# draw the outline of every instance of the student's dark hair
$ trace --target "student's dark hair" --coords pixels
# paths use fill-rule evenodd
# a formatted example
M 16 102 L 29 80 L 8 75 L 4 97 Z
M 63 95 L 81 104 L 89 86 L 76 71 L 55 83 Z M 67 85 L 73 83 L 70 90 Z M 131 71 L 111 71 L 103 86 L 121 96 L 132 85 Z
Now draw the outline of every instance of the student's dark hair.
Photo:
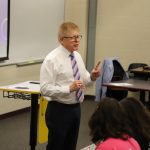
M 124 111 L 126 115 L 129 120 L 128 121 L 130 126 L 136 135 L 139 135 L 143 137 L 149 141 L 150 141 L 150 111 L 145 107 L 143 103 L 136 99 L 132 97 L 127 97 L 129 98 L 126 98 L 120 101 L 121 106 L 124 108 Z
M 128 137 L 124 135 L 130 135 L 130 132 L 126 121 L 124 117 L 124 114 L 121 107 L 119 103 L 116 99 L 106 97 L 99 101 L 98 106 L 94 113 L 92 115 L 89 121 L 90 134 L 94 143 L 96 143 L 102 140 L 104 140 L 110 137 L 119 138 L 126 140 Z

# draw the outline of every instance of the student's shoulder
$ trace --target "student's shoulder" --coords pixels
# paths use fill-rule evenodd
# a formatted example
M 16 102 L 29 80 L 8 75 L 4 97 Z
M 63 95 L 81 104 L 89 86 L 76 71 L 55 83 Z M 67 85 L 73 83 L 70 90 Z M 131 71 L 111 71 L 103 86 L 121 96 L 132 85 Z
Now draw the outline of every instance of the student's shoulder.
M 96 145 L 96 150 L 108 150 L 113 149 L 111 148 L 115 145 L 114 144 L 118 142 L 118 140 L 111 138 L 109 138 L 105 140 L 100 142 Z
M 98 144 L 96 150 L 108 150 L 113 149 L 118 150 L 122 149 L 123 150 L 127 145 L 126 146 L 126 141 L 123 140 L 118 138 L 109 138 L 104 141 Z

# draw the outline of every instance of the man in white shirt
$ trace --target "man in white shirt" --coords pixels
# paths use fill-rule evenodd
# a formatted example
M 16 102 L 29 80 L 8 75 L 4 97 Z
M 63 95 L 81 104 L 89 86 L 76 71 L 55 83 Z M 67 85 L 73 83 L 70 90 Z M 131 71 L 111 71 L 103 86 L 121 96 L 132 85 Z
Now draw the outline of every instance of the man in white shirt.
M 61 45 L 55 49 L 48 54 L 45 59 L 42 65 L 40 75 L 40 82 L 41 92 L 44 97 L 49 101 L 46 112 L 46 123 L 49 130 L 48 138 L 48 142 L 46 150 L 76 150 L 76 147 L 79 129 L 81 112 L 80 107 L 80 103 L 83 102 L 83 98 L 82 94 L 84 91 L 85 86 L 92 82 L 96 80 L 96 78 L 100 76 L 100 71 L 98 66 L 94 68 L 90 74 L 86 69 L 83 61 L 80 54 L 77 52 L 79 45 L 80 41 L 82 37 L 80 34 L 79 28 L 76 24 L 69 22 L 65 22 L 60 26 L 58 35 L 58 39 Z M 79 91 L 81 91 L 79 95 L 80 99 L 77 97 Z M 78 76 L 77 78 L 74 76 Z M 74 68 L 75 65 L 75 69 Z M 74 71 L 75 70 L 75 74 Z

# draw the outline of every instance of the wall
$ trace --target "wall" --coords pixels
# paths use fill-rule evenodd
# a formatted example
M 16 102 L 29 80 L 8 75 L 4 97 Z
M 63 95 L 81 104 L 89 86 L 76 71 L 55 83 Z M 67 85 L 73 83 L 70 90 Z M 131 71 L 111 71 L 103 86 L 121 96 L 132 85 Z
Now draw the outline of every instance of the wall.
M 50 50 L 58 45 L 57 37 L 58 25 L 62 22 L 64 15 L 64 0 L 59 0 L 55 1 L 51 0 L 45 0 L 43 3 L 43 0 L 14 0 L 11 1 L 10 14 L 10 42 L 9 55 L 10 57 L 8 61 L 2 62 L 1 61 L 0 65 L 8 64 L 25 61 L 30 61 L 36 59 L 44 58 Z M 30 80 L 39 80 L 39 74 L 41 63 L 36 65 L 27 66 L 21 67 L 17 67 L 15 65 L 0 67 L 1 76 L 0 79 L 0 86 L 7 85 Z M 17 100 L 5 98 L 3 98 L 3 94 L 0 90 L 0 114 L 2 114 L 30 106 L 30 101 Z
M 121 0 L 97 0 L 97 11 L 96 30 L 95 53 L 95 65 L 99 60 L 102 61 L 106 58 L 111 57 L 115 57 L 119 58 L 125 70 L 127 70 L 129 64 L 133 62 L 142 62 L 146 63 L 150 65 L 150 58 L 149 60 L 150 52 L 150 8 L 149 10 L 150 4 L 150 0 L 132 0 L 134 1 L 126 0 L 127 1 Z M 87 22 L 88 0 L 66 0 L 65 17 L 66 20 L 70 20 L 75 22 L 80 25 L 81 30 L 83 32 L 85 39 L 81 43 L 81 51 L 80 52 L 83 57 L 86 63 L 86 59 L 87 27 Z M 86 94 L 93 95 L 95 94 L 95 85 L 94 85 L 86 90 Z M 134 93 L 128 93 L 132 95 Z
M 150 57 L 149 59 L 150 53 L 150 8 L 149 10 L 150 5 L 150 1 L 148 0 L 131 0 L 133 1 L 128 0 L 124 1 L 125 0 L 98 0 L 97 18 L 96 39 L 96 48 L 95 59 L 96 61 L 101 60 L 105 58 L 115 56 L 119 58 L 126 70 L 128 66 L 128 65 L 133 62 L 141 62 L 148 63 L 150 66 Z
M 80 27 L 83 37 L 80 48 L 81 55 L 83 56 L 84 60 L 85 62 L 86 60 L 86 45 L 87 33 L 86 35 L 87 27 L 87 16 L 86 18 L 87 10 L 87 0 L 81 0 L 83 1 L 75 0 L 65 0 L 65 21 L 72 21 L 78 24 Z M 39 80 L 39 73 L 41 64 L 37 64 L 39 65 L 34 65 L 21 67 L 17 67 L 14 65 L 10 66 L 0 67 L 1 76 L 0 81 L 0 86 L 5 85 L 7 85 L 30 80 Z M 16 110 L 24 108 L 30 106 L 30 101 L 17 100 L 4 98 L 3 99 L 2 92 L 0 92 L 0 105 L 1 109 L 0 110 L 0 114 L 2 114 Z M 21 43 L 22 43 L 25 47 L 26 45 L 30 44 L 31 47 L 33 45 L 29 43 L 35 42 L 31 38 L 28 42 L 28 40 L 20 43 L 18 43 L 19 45 L 14 45 L 16 44 L 10 43 L 13 45 L 13 49 L 18 48 Z M 18 34 L 20 35 L 20 33 L 17 33 L 22 29 L 18 28 L 18 31 L 15 27 L 15 32 L 13 32 L 12 42 L 15 37 L 15 43 L 18 38 L 18 42 L 20 41 Z M 45 49 L 49 48 L 48 44 L 44 43 L 49 40 L 47 33 L 45 37 L 42 33 L 42 36 L 47 39 L 44 40 L 39 42 L 38 44 L 42 43 L 41 44 L 45 45 Z M 13 1 L 12 0 L 13 9 L 17 9 L 18 5 L 16 4 L 17 0 L 13 3 Z M 44 24 L 40 24 L 43 26 L 39 28 L 45 28 L 44 32 L 49 32 L 47 27 L 46 29 Z M 35 28 L 34 25 L 30 24 L 31 28 Z M 36 8 L 39 7 L 39 11 L 41 6 L 39 5 L 40 6 L 36 6 Z M 34 12 L 30 12 L 31 14 L 30 16 L 34 15 L 32 13 Z M 16 22 L 20 22 L 20 20 L 15 20 Z M 81 12 L 82 10 L 82 16 L 81 14 L 80 16 Z M 20 49 L 21 51 L 21 46 Z
M 124 67 L 127 68 L 128 64 L 132 62 L 144 62 L 150 64 L 150 58 L 149 60 L 150 53 L 149 48 L 150 50 L 150 0 L 132 0 L 134 1 L 126 0 L 127 1 L 119 0 L 98 0 L 97 19 L 96 37 L 95 60 L 95 65 L 98 60 L 102 60 L 107 57 L 118 56 L 121 60 Z M 86 55 L 87 33 L 87 18 L 88 0 L 65 0 L 65 21 L 72 21 L 78 24 L 80 27 L 83 38 L 81 42 L 80 51 L 83 58 L 86 63 Z M 5 85 L 24 81 L 29 80 L 39 80 L 39 75 L 40 65 L 36 65 L 23 67 L 10 66 L 6 67 L 0 67 L 1 76 L 0 81 L 0 85 Z M 2 98 L 2 94 L 0 94 L 0 114 L 8 112 L 30 106 L 30 102 L 26 101 L 13 100 L 9 100 Z M 87 89 L 86 94 L 93 95 L 95 94 L 94 86 Z M 17 10 L 17 6 L 15 6 Z
M 36 1 L 32 0 L 20 0 L 22 1 L 15 0 L 11 1 L 10 14 L 10 50 L 9 54 L 10 58 L 8 61 L 2 62 L 1 61 L 0 65 L 23 61 L 27 60 L 28 61 L 40 58 L 44 58 L 52 47 L 54 48 L 54 45 L 50 42 L 53 42 L 55 45 L 58 44 L 57 39 L 57 34 L 54 32 L 58 27 L 58 23 L 62 22 L 62 18 L 63 14 L 61 16 L 57 16 L 60 12 L 60 10 L 64 12 L 63 8 L 64 6 L 64 1 L 60 0 L 61 1 L 60 5 L 56 5 L 58 1 L 52 2 L 54 1 L 45 0 L 45 3 L 41 0 Z M 15 83 L 22 82 L 30 80 L 39 80 L 40 63 L 36 65 L 21 67 L 16 67 L 15 65 L 0 67 L 1 76 L 0 81 L 0 85 L 7 85 Z M 11 99 L 3 98 L 2 92 L 0 92 L 0 114 L 2 114 L 23 108 L 30 106 L 30 101 L 17 100 Z M 55 20 L 52 21 L 53 16 Z M 52 27 L 54 31 L 50 30 Z M 58 14 L 53 12 L 57 11 Z M 58 9 L 51 9 L 56 8 Z M 53 39 L 50 38 L 53 37 Z M 54 34 L 56 35 L 51 35 Z
M 86 65 L 86 58 L 87 42 L 87 35 L 88 19 L 87 21 L 88 17 L 87 15 L 88 13 L 88 0 L 66 0 L 65 3 L 65 21 L 72 21 L 79 25 L 81 32 L 82 36 L 83 34 L 83 40 L 82 38 L 80 46 L 79 51 L 82 56 L 83 59 Z M 90 95 L 96 94 L 95 93 L 95 89 L 94 91 L 95 84 L 92 84 L 94 85 L 86 88 L 85 94 Z
M 150 5 L 150 1 L 148 0 L 132 0 L 134 1 L 126 0 L 127 1 L 121 0 L 98 0 L 97 11 L 97 22 L 96 29 L 95 62 L 99 60 L 103 61 L 104 58 L 113 57 L 118 57 L 126 71 L 130 63 L 137 62 L 141 62 L 146 63 L 150 65 L 150 57 L 149 59 L 150 53 L 150 8 L 149 10 Z M 131 92 L 130 91 L 128 95 L 138 97 L 139 93 Z
M 86 57 L 87 41 L 87 22 L 88 22 L 87 18 L 88 4 L 88 0 L 65 0 L 65 21 L 71 21 L 77 24 L 80 28 L 81 33 L 83 36 L 80 46 L 79 51 L 82 56 L 84 60 L 85 63 L 86 61 Z

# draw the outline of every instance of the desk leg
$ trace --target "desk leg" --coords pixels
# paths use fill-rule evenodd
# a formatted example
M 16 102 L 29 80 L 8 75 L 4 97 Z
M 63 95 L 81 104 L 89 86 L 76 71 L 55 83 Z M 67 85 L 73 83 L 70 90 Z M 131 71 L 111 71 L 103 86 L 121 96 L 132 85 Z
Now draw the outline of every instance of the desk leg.
M 143 104 L 145 104 L 145 91 L 140 91 L 140 99 Z
M 148 98 L 147 107 L 150 111 L 150 90 L 148 93 Z
M 31 113 L 30 128 L 30 144 L 31 150 L 35 150 L 35 149 L 37 142 L 37 127 L 38 113 L 38 94 L 31 94 Z

